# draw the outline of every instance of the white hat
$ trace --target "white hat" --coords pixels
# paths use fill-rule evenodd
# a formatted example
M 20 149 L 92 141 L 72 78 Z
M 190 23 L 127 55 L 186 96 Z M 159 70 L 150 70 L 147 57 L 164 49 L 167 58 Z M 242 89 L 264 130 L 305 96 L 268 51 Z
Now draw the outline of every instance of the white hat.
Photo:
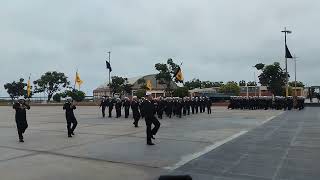
M 146 92 L 146 96 L 152 95 L 152 93 L 150 92 Z
M 72 98 L 70 97 L 66 97 L 66 100 L 72 100 Z
M 24 100 L 26 99 L 22 96 L 21 96 L 17 99 L 20 100 Z

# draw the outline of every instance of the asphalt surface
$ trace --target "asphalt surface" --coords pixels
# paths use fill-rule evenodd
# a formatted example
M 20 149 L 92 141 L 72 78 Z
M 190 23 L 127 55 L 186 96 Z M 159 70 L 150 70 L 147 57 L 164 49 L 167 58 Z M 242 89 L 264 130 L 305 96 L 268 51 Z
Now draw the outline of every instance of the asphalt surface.
M 225 144 L 191 161 L 172 172 L 173 175 L 180 174 L 189 174 L 196 180 L 316 180 L 320 179 L 320 170 L 319 172 L 320 163 L 320 108 L 316 107 L 309 107 L 301 111 L 288 111 L 280 115 L 272 120 Z

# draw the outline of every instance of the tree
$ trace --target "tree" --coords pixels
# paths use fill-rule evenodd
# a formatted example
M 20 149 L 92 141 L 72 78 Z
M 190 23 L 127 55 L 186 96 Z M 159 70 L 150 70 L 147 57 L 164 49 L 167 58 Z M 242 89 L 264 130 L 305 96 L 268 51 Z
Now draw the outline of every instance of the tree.
M 68 87 L 68 86 L 70 83 L 64 73 L 57 72 L 55 71 L 51 72 L 49 71 L 42 75 L 41 78 L 35 81 L 34 80 L 35 88 L 34 92 L 37 93 L 41 93 L 43 92 L 47 94 L 48 98 L 47 97 L 47 102 L 49 102 L 54 94 L 57 92 L 61 91 L 64 88 Z
M 70 97 L 77 102 L 80 102 L 84 100 L 85 98 L 85 93 L 82 91 L 74 89 L 70 90 L 66 90 L 63 94 L 62 97 Z
M 231 82 L 228 82 L 225 84 L 221 86 L 219 91 L 222 93 L 226 94 L 239 95 L 240 93 L 240 87 L 237 85 L 239 84 L 233 81 L 229 81 Z
M 23 78 L 20 78 L 18 82 L 14 81 L 11 83 L 6 83 L 4 86 L 4 87 L 7 91 L 7 92 L 12 100 L 17 97 L 22 96 L 27 97 L 27 90 L 23 89 L 27 86 L 27 83 L 25 83 Z
M 274 64 L 264 66 L 263 70 L 262 68 L 262 72 L 259 76 L 259 80 L 262 86 L 267 86 L 269 91 L 271 91 L 274 95 L 279 96 L 285 95 L 283 94 L 283 90 L 286 80 L 286 74 L 280 66 L 280 63 L 276 62 L 272 63 Z
M 184 87 L 188 88 L 189 90 L 197 88 L 201 88 L 202 84 L 202 82 L 198 79 L 192 79 L 191 81 L 187 81 L 184 83 Z
M 142 97 L 144 97 L 146 94 L 146 90 L 144 89 L 140 89 L 136 91 L 135 94 L 139 99 Z
M 220 87 L 224 85 L 224 82 L 220 81 L 221 82 L 213 82 L 213 87 Z
M 240 82 L 239 80 L 239 86 L 246 86 L 246 81 L 245 80 L 241 80 Z
M 254 66 L 257 70 L 262 70 L 265 66 L 265 64 L 261 63 L 259 63 Z
M 146 80 L 143 78 L 141 78 L 137 80 L 138 85 L 140 85 L 140 88 L 146 90 L 148 90 L 147 83 L 146 85 Z
M 300 81 L 297 81 L 296 86 L 299 87 L 305 87 L 304 83 Z M 291 81 L 293 82 L 289 82 L 289 86 L 294 87 L 295 87 L 295 81 Z
M 53 100 L 56 102 L 61 102 L 61 100 L 62 94 L 60 93 L 55 93 L 57 94 L 53 95 Z
M 113 95 L 116 93 L 118 93 L 122 95 L 122 94 L 127 93 L 131 93 L 132 87 L 132 85 L 128 83 L 128 79 L 126 78 L 121 77 L 117 76 L 113 76 L 112 79 L 111 85 L 110 83 L 109 86 L 111 90 Z
M 156 79 L 160 82 L 158 83 L 166 84 L 166 92 L 172 93 L 172 83 L 173 77 L 175 81 L 175 82 L 179 82 L 178 81 L 174 76 L 177 71 L 179 67 L 179 65 L 175 64 L 171 58 L 169 58 L 166 64 L 162 63 L 159 63 L 155 64 L 155 69 L 160 72 L 156 75 Z
M 173 96 L 176 97 L 181 97 L 182 98 L 189 95 L 188 89 L 189 91 L 188 87 L 179 87 L 173 91 Z
M 247 84 L 247 86 L 257 86 L 257 83 L 253 81 L 249 81 Z

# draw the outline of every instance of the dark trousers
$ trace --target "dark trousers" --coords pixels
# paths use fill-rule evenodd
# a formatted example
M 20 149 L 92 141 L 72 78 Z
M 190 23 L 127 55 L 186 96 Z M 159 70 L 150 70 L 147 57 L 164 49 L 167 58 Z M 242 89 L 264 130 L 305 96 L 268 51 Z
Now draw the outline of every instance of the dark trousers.
M 187 107 L 186 112 L 187 110 L 187 115 L 190 115 L 190 107 Z
M 151 137 L 154 135 L 156 135 L 159 129 L 161 124 L 160 123 L 156 117 L 149 117 L 151 118 L 147 118 L 145 119 L 146 125 L 146 129 L 147 139 L 147 143 L 148 143 L 152 142 Z M 154 128 L 152 128 L 152 123 L 154 126 Z
M 18 135 L 20 140 L 23 140 L 23 135 L 25 131 L 27 128 L 26 126 L 26 128 L 22 128 L 18 129 Z
M 163 110 L 158 110 L 157 113 L 159 119 L 162 119 L 163 114 Z
M 105 111 L 106 107 L 102 107 L 102 116 L 105 117 Z
M 125 107 L 125 118 L 128 118 L 129 114 L 129 107 Z
M 112 117 L 112 109 L 114 108 L 110 108 L 109 106 L 109 117 Z
M 117 118 L 121 117 L 121 108 L 116 108 L 116 116 Z
M 195 107 L 191 107 L 192 114 L 194 114 L 195 110 Z
M 207 110 L 208 114 L 211 114 L 211 106 L 207 106 Z
M 138 111 L 135 112 L 134 110 L 133 113 L 134 123 L 132 123 L 136 126 L 134 127 L 138 127 L 138 123 L 140 118 L 140 115 Z
M 74 131 L 77 126 L 78 123 L 76 119 L 74 118 L 72 119 L 67 119 L 67 127 L 68 135 L 71 135 Z
M 197 105 L 195 108 L 195 113 L 198 114 L 199 109 Z
M 186 108 L 183 108 L 183 115 L 185 116 L 187 111 Z
M 21 121 L 23 122 L 19 121 L 21 122 L 16 121 L 18 134 L 20 140 L 23 140 L 23 135 L 25 132 L 25 131 L 28 127 L 28 125 L 26 121 Z

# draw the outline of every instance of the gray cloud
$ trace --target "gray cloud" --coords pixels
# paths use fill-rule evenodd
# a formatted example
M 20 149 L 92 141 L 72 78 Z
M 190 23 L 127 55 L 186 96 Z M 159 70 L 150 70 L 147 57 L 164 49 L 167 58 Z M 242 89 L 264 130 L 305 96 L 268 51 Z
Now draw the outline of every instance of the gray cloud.
M 94 88 L 107 80 L 107 72 L 104 66 L 107 51 L 112 50 L 112 59 L 113 75 L 131 77 L 155 72 L 154 64 L 158 62 L 165 62 L 167 58 L 172 58 L 178 62 L 183 62 L 183 69 L 186 79 L 198 78 L 215 81 L 242 80 L 253 80 L 254 70 L 250 67 L 259 62 L 268 63 L 279 61 L 283 64 L 283 35 L 280 31 L 286 26 L 294 32 L 288 36 L 288 45 L 291 51 L 299 57 L 298 68 L 298 79 L 310 84 L 320 84 L 317 75 L 319 29 L 318 25 L 320 2 L 309 0 L 302 1 L 296 0 L 244 0 L 240 1 L 232 0 L 219 1 L 205 0 L 167 0 L 159 1 L 137 0 L 133 1 L 125 0 L 112 1 L 100 0 L 81 1 L 71 0 L 58 0 L 54 1 L 38 0 L 23 1 L 19 0 L 13 0 L 0 3 L 0 57 L 1 63 L 0 96 L 6 96 L 3 83 L 15 80 L 21 77 L 27 78 L 30 72 L 34 80 L 47 71 L 57 70 L 66 73 L 73 80 L 76 69 L 79 69 L 81 77 L 85 82 L 83 87 L 87 94 L 91 94 Z M 293 75 L 293 63 L 289 61 L 289 71 Z

